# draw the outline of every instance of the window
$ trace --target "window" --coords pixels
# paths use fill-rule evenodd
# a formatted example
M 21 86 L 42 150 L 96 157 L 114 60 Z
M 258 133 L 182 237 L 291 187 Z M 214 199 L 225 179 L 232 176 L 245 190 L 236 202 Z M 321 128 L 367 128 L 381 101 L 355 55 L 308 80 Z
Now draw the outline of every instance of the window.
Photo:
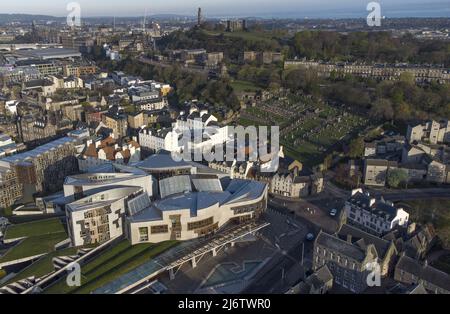
M 145 242 L 149 240 L 149 238 L 148 227 L 140 227 L 139 230 L 139 242 Z
M 157 234 L 168 233 L 168 225 L 161 225 L 157 226 L 151 226 L 151 234 Z
M 214 222 L 213 217 L 210 217 L 210 218 L 203 220 L 191 223 L 188 223 L 188 229 L 189 231 L 202 228 L 213 224 Z

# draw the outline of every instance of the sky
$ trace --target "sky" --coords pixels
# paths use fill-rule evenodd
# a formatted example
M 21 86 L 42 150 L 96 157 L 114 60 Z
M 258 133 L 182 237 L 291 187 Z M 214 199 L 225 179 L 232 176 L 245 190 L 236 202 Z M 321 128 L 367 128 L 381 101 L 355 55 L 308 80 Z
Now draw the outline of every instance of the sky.
M 367 17 L 366 5 L 373 0 L 76 0 L 80 4 L 82 16 L 90 17 L 95 16 L 143 16 L 146 10 L 148 15 L 159 14 L 176 14 L 194 16 L 198 7 L 202 7 L 205 17 L 227 17 L 234 16 L 238 17 L 251 16 L 268 18 L 272 17 L 311 18 L 326 18 Z M 382 14 L 387 17 L 450 17 L 450 0 L 376 0 L 381 4 Z M 58 16 L 66 16 L 68 11 L 66 7 L 70 0 L 17 0 L 11 1 L 1 0 L 0 13 L 15 13 L 40 14 Z

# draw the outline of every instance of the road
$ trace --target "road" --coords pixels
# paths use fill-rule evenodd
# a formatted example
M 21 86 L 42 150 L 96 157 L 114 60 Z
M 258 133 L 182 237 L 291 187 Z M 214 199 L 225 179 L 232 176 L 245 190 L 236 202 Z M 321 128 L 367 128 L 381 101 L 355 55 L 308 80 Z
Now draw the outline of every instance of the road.
M 450 188 L 430 188 L 412 189 L 392 190 L 394 189 L 380 188 L 379 189 L 367 187 L 363 189 L 369 192 L 373 196 L 378 198 L 382 196 L 386 199 L 392 201 L 415 200 L 421 199 L 442 198 L 450 198 Z M 325 181 L 325 192 L 330 194 L 336 197 L 346 199 L 350 196 L 350 191 L 345 190 L 338 187 L 329 181 Z M 318 197 L 307 198 L 307 200 L 312 200 L 327 197 L 323 195 L 316 196 Z
M 304 277 L 304 271 L 301 264 L 302 244 L 300 243 L 294 246 L 288 251 L 279 250 L 275 255 L 264 267 L 257 275 L 251 285 L 245 289 L 243 293 L 247 294 L 270 293 L 284 293 L 297 282 Z M 310 260 L 305 262 L 306 269 L 308 267 L 307 264 L 311 264 Z
M 305 241 L 305 235 L 310 232 L 317 234 L 319 228 L 311 222 L 303 218 L 296 215 L 292 215 L 286 207 L 278 206 L 272 201 L 269 210 L 285 217 L 294 224 L 300 226 L 299 232 L 294 235 L 289 235 L 281 236 L 275 241 L 264 239 L 274 250 L 272 257 L 256 275 L 249 286 L 242 292 L 246 294 L 271 293 L 284 293 L 299 281 L 304 278 L 305 272 L 312 267 L 312 256 L 313 242 Z M 302 256 L 303 258 L 303 266 L 302 263 Z

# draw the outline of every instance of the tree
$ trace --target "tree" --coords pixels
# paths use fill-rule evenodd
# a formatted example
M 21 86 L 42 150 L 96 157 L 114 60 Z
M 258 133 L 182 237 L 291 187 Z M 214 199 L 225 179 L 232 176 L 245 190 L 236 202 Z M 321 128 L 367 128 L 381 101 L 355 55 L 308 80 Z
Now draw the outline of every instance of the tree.
M 408 176 L 405 170 L 401 169 L 396 169 L 389 171 L 387 180 L 389 187 L 394 188 L 398 188 L 402 183 L 406 183 L 408 179 Z
M 327 155 L 324 159 L 323 164 L 323 170 L 325 171 L 329 169 L 332 166 L 333 156 L 331 154 Z
M 370 115 L 375 118 L 379 119 L 392 120 L 394 116 L 394 110 L 391 101 L 388 99 L 382 98 L 375 101 L 370 110 Z
M 359 138 L 354 139 L 350 142 L 349 147 L 348 156 L 351 158 L 361 158 L 364 152 L 364 146 L 365 148 L 364 139 L 361 137 L 357 137 Z

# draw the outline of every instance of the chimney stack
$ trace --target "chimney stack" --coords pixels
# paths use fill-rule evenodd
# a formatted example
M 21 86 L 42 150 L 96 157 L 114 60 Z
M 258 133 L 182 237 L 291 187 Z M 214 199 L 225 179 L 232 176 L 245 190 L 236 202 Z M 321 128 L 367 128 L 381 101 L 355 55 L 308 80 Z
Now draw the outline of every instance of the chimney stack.
M 352 242 L 352 235 L 348 234 L 347 237 L 347 242 L 351 244 Z

